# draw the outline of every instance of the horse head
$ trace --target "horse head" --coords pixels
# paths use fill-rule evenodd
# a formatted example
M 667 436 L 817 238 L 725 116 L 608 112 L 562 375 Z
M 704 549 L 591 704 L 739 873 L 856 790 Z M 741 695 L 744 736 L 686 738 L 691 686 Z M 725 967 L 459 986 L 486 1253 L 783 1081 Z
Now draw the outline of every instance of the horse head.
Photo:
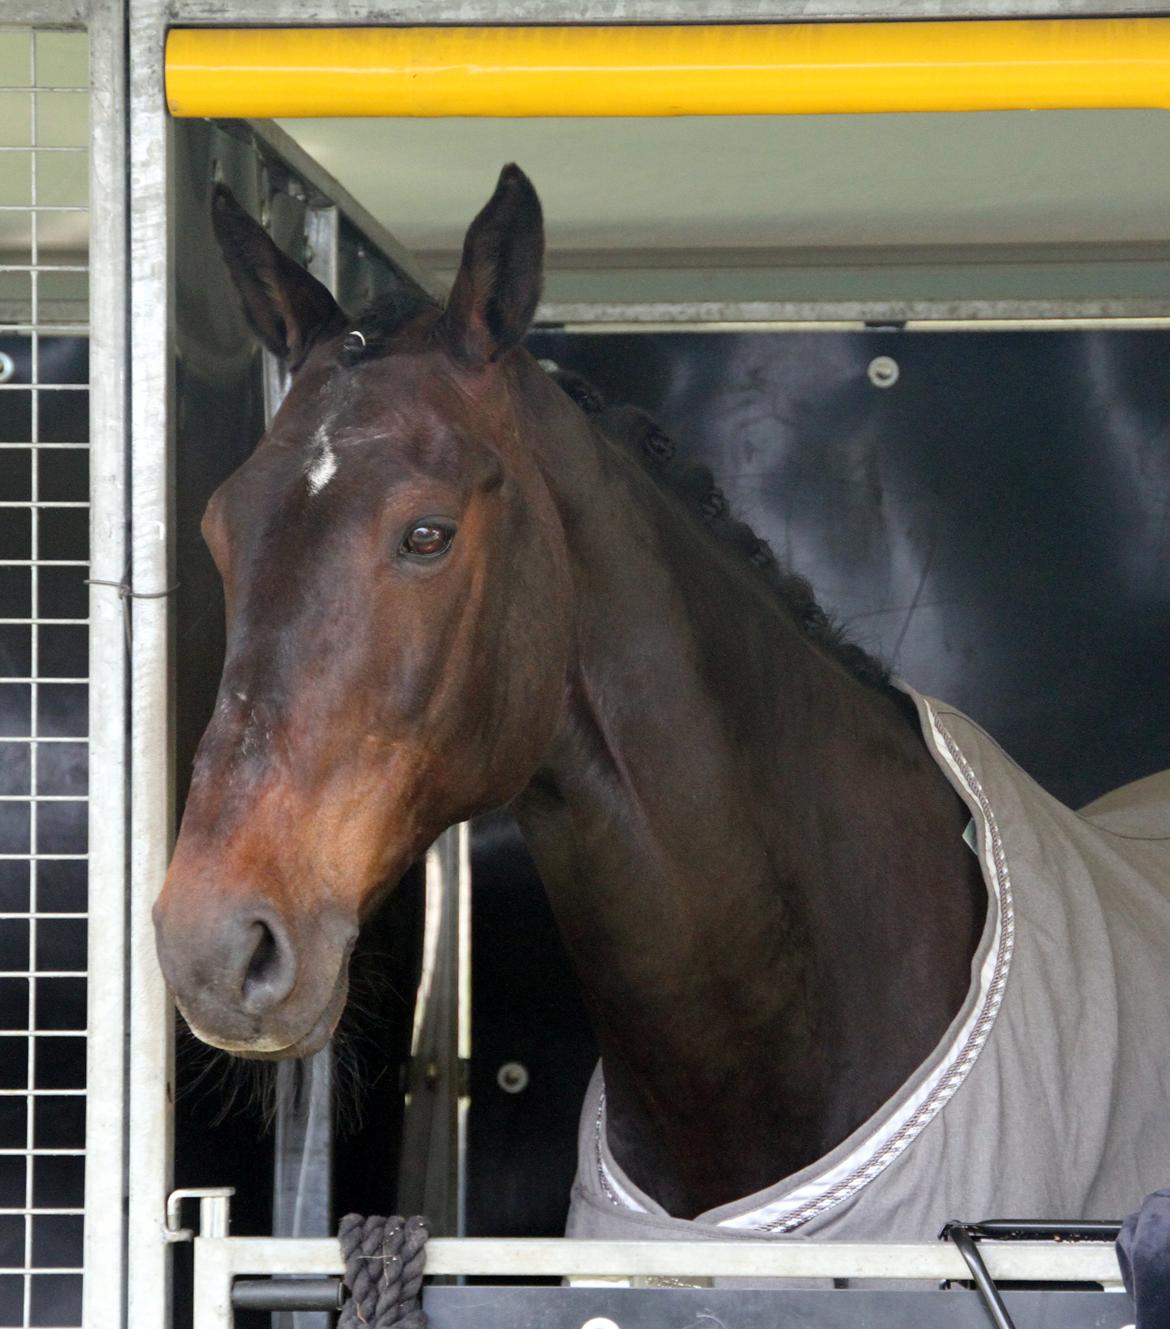
M 524 173 L 510 165 L 467 234 L 459 271 L 444 309 L 417 290 L 378 302 L 351 320 L 316 280 L 285 256 L 225 190 L 217 191 L 212 208 L 216 234 L 255 334 L 292 370 L 289 392 L 252 456 L 212 495 L 202 529 L 226 589 L 227 649 L 215 711 L 201 742 L 177 845 L 154 915 L 159 959 L 180 1008 L 199 1038 L 241 1055 L 272 1057 L 309 1054 L 327 1041 L 346 1003 L 348 958 L 361 921 L 440 831 L 457 821 L 510 799 L 529 781 L 557 725 L 568 652 L 568 561 L 561 521 L 525 435 L 530 388 L 545 377 L 521 346 L 539 296 L 543 243 L 540 203 Z

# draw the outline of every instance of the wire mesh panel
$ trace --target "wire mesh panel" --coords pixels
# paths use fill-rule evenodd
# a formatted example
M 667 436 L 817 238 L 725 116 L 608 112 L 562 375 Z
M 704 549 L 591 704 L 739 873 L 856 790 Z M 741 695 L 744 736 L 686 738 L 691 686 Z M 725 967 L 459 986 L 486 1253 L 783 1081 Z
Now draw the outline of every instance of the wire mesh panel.
M 88 546 L 89 536 L 87 291 L 88 53 L 85 33 L 0 30 L 0 1325 L 71 1327 L 80 1324 L 85 1125 L 87 921 Z

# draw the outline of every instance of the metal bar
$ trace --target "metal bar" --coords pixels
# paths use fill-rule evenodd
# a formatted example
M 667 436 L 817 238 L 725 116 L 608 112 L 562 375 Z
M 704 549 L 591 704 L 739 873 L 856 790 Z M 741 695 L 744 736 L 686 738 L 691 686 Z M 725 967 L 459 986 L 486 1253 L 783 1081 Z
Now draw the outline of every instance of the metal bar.
M 6 0 L 0 21 L 0 27 L 23 27 L 28 26 L 46 29 L 75 29 L 85 26 L 90 10 L 89 0 Z M 100 20 L 100 16 L 95 16 L 95 22 Z
M 968 1230 L 961 1223 L 948 1223 L 944 1229 L 943 1235 L 951 1240 L 969 1268 L 972 1279 L 995 1329 L 1015 1329 L 1015 1325 L 998 1289 L 984 1262 L 980 1251 Z
M 601 302 L 541 303 L 536 312 L 536 327 L 576 327 L 599 331 L 623 329 L 668 331 L 671 327 L 760 326 L 839 330 L 862 326 L 906 326 L 942 330 L 968 324 L 1035 326 L 1061 320 L 1066 326 L 1120 325 L 1167 326 L 1168 298 L 1135 298 L 1129 299 L 894 301 L 761 301 Z
M 1062 17 L 1166 14 L 1165 0 L 248 0 L 246 11 L 231 16 L 234 24 L 250 26 L 336 24 L 674 23 L 819 21 Z M 224 22 L 224 0 L 171 0 L 169 11 L 173 23 L 220 25 Z
M 333 1174 L 334 1108 L 333 1042 L 303 1063 L 281 1062 L 278 1068 L 278 1104 L 276 1121 L 273 1190 L 273 1233 L 290 1236 L 322 1236 L 333 1231 L 331 1206 Z M 307 206 L 304 212 L 303 224 L 308 270 L 336 297 L 338 293 L 338 210 L 331 206 Z M 321 1314 L 294 1313 L 337 1309 L 337 1299 L 325 1305 L 298 1306 L 287 1296 L 265 1308 L 289 1313 L 274 1316 L 273 1329 L 329 1329 L 329 1317 Z M 265 354 L 267 368 L 274 357 Z M 244 1304 L 237 1301 L 233 1292 L 233 1306 Z
M 474 116 L 513 117 L 810 114 L 1170 107 L 1170 20 L 1156 18 L 832 24 L 245 29 L 172 29 L 167 38 L 166 76 L 168 105 L 175 116 Z
M 424 1290 L 423 1306 L 431 1329 L 603 1329 L 661 1329 L 683 1325 L 691 1329 L 768 1329 L 799 1325 L 801 1329 L 978 1329 L 989 1329 L 985 1310 L 976 1295 L 964 1290 L 815 1290 L 715 1288 L 593 1289 L 534 1287 L 430 1287 Z M 1083 1290 L 1068 1292 L 1031 1291 L 1007 1294 L 1018 1329 L 1122 1329 L 1134 1321 L 1134 1308 L 1128 1297 Z
M 406 1213 L 426 1213 L 439 1232 L 453 1235 L 463 1231 L 466 1103 L 463 1050 L 470 1047 L 469 1009 L 466 967 L 470 956 L 470 841 L 466 823 L 445 831 L 428 851 L 425 860 L 425 914 L 421 973 L 416 997 L 404 1120 L 397 1207 Z
M 427 1247 L 427 1275 L 593 1277 L 862 1278 L 884 1280 L 964 1280 L 970 1274 L 956 1248 L 943 1243 L 854 1243 L 820 1240 L 610 1242 L 555 1239 L 432 1238 Z M 1119 1284 L 1120 1273 L 1112 1243 L 988 1242 L 980 1247 L 988 1270 L 996 1280 Z M 195 1247 L 229 1277 L 247 1274 L 330 1276 L 345 1272 L 337 1240 L 257 1238 L 198 1239 Z
M 326 1312 L 338 1310 L 342 1303 L 344 1285 L 340 1279 L 310 1280 L 288 1279 L 267 1280 L 238 1280 L 233 1284 L 231 1298 L 233 1309 L 250 1309 L 275 1312 Z
M 170 1324 L 170 1263 L 162 1220 L 171 1180 L 173 1144 L 173 1012 L 154 953 L 151 910 L 165 873 L 173 825 L 172 701 L 169 680 L 171 616 L 168 598 L 134 599 L 131 674 L 132 733 L 130 982 L 132 1056 L 130 1070 L 128 1325 Z M 132 0 L 129 6 L 130 202 L 130 281 L 132 473 L 132 583 L 139 591 L 156 592 L 173 585 L 169 449 L 172 391 L 169 205 L 170 134 L 162 96 L 163 37 L 166 23 L 163 0 Z

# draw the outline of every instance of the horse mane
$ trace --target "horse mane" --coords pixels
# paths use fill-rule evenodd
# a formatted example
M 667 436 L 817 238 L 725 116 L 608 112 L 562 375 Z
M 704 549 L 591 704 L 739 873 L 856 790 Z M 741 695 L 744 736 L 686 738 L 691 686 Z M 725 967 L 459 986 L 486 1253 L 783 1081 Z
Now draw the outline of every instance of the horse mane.
M 647 412 L 635 406 L 608 407 L 600 391 L 582 375 L 544 364 L 553 379 L 599 427 L 602 433 L 634 455 L 660 486 L 680 498 L 688 511 L 719 543 L 735 551 L 758 574 L 808 637 L 864 684 L 902 697 L 891 685 L 888 666 L 845 637 L 843 628 L 817 603 L 810 583 L 803 577 L 781 567 L 769 543 L 731 513 L 727 500 L 706 464 L 679 461 L 676 444 Z

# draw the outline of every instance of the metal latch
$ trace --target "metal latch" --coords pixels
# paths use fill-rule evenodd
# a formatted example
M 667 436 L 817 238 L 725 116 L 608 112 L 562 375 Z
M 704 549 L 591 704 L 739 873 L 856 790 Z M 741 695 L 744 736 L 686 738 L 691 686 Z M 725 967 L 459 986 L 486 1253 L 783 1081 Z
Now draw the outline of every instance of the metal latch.
M 226 1237 L 228 1232 L 230 1199 L 235 1193 L 235 1187 L 213 1187 L 209 1188 L 189 1188 L 177 1189 L 170 1194 L 167 1201 L 164 1229 L 164 1239 L 170 1243 L 184 1242 L 194 1239 L 194 1230 L 180 1226 L 183 1201 L 194 1199 L 200 1202 L 199 1236 L 204 1237 Z

